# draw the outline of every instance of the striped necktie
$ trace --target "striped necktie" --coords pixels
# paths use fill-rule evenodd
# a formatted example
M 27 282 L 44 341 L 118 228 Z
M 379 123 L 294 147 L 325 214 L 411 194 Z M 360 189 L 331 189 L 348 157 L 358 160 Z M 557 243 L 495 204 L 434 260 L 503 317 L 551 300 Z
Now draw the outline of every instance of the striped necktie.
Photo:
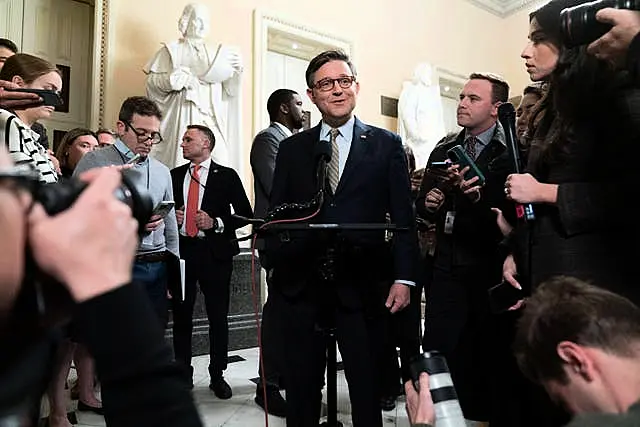
M 329 183 L 331 187 L 332 193 L 336 194 L 335 193 L 339 182 L 339 150 L 337 142 L 337 137 L 340 133 L 338 129 L 332 128 L 330 132 L 330 139 L 332 150 L 331 155 L 331 159 L 328 165 L 328 173 Z

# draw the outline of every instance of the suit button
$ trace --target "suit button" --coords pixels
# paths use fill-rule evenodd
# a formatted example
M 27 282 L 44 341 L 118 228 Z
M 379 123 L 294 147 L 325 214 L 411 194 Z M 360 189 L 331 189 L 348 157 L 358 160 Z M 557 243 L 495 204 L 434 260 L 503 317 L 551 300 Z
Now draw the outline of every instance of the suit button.
M 334 203 L 330 203 L 330 207 L 336 207 L 336 204 Z

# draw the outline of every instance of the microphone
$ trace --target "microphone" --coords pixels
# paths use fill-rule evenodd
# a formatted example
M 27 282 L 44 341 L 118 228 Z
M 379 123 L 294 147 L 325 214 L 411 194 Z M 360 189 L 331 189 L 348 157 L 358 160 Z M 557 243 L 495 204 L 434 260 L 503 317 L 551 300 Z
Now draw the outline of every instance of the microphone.
M 332 153 L 332 146 L 328 141 L 322 140 L 316 145 L 314 158 L 317 159 L 317 165 L 316 174 L 317 178 L 318 192 L 324 193 L 326 189 L 327 173 L 327 164 L 331 161 Z
M 505 133 L 507 148 L 509 151 L 511 160 L 513 164 L 515 173 L 520 175 L 522 167 L 521 163 L 519 145 L 516 134 L 516 112 L 513 104 L 507 102 L 502 104 L 498 108 L 498 118 L 502 126 Z M 531 203 L 525 205 L 517 204 L 516 209 L 517 217 L 520 218 L 524 217 L 527 221 L 531 221 L 535 219 L 533 208 Z

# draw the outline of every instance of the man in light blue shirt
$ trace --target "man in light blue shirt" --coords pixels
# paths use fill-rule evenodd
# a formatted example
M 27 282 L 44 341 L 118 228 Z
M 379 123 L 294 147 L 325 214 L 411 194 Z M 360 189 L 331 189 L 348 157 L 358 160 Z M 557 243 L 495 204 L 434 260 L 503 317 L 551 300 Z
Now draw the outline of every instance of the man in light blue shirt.
M 117 138 L 115 144 L 89 153 L 82 158 L 74 172 L 74 177 L 91 168 L 126 164 L 136 155 L 140 154 L 140 160 L 132 169 L 133 182 L 142 191 L 147 191 L 156 207 L 161 201 L 173 201 L 172 183 L 169 168 L 149 156 L 152 144 L 163 142 L 159 133 L 161 114 L 155 102 L 143 97 L 131 97 L 123 102 L 117 124 Z M 178 231 L 175 210 L 171 210 L 164 218 L 155 214 L 145 226 L 146 231 L 141 240 L 133 270 L 133 281 L 144 287 L 162 324 L 165 325 L 168 319 L 168 307 L 167 296 L 168 274 L 167 267 L 172 256 L 178 257 Z

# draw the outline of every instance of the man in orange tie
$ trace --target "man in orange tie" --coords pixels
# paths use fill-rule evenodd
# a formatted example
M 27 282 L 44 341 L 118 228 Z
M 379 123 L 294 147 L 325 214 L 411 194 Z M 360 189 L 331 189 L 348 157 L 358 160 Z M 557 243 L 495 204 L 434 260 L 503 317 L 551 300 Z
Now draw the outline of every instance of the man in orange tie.
M 197 292 L 197 282 L 204 296 L 209 326 L 210 363 L 209 370 L 211 381 L 209 387 L 219 399 L 229 399 L 232 395 L 231 386 L 223 379 L 223 372 L 227 366 L 229 293 L 233 256 L 239 253 L 238 243 L 233 241 L 236 229 L 246 225 L 231 217 L 232 211 L 241 216 L 252 217 L 252 209 L 239 177 L 233 169 L 215 164 L 210 157 L 215 144 L 215 136 L 209 128 L 199 125 L 189 125 L 182 139 L 183 157 L 191 162 L 171 170 L 174 197 L 177 207 L 176 214 L 179 230 L 179 245 L 182 257 L 185 261 L 185 296 L 183 302 L 174 301 L 173 336 L 176 360 L 184 365 L 192 385 L 193 376 L 191 339 L 193 326 L 192 318 Z

